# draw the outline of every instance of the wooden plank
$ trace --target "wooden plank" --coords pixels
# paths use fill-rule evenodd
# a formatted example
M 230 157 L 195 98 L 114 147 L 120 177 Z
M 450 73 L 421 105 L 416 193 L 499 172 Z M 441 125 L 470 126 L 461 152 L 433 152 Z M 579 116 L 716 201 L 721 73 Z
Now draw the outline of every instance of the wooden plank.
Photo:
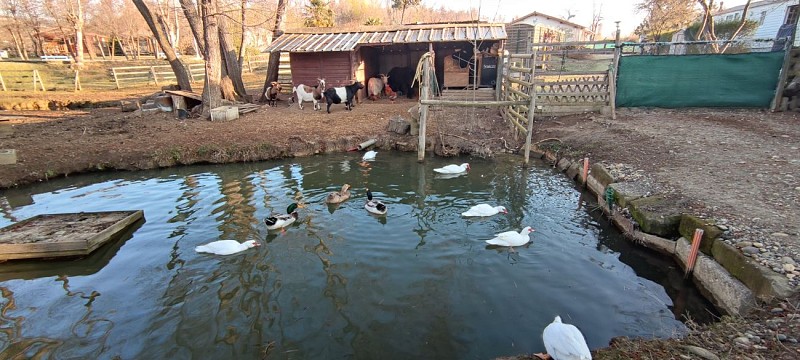
M 528 101 L 463 101 L 441 100 L 420 100 L 420 104 L 425 105 L 439 106 L 462 107 L 495 107 L 517 105 L 523 105 L 528 103 Z
M 177 95 L 187 97 L 195 100 L 202 101 L 202 94 L 181 90 L 164 90 L 165 93 L 173 95 Z

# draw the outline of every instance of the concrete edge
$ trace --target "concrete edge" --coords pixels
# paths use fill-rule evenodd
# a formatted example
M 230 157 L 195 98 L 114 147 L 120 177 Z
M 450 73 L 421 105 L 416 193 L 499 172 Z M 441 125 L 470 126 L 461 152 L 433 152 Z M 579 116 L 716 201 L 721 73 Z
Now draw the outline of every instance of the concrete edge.
M 753 309 L 759 299 L 768 300 L 761 296 L 757 298 L 754 291 L 730 273 L 724 266 L 720 264 L 712 257 L 699 253 L 692 275 L 693 280 L 708 299 L 724 312 L 734 315 L 744 315 Z M 689 242 L 682 238 L 678 242 L 636 230 L 635 224 L 616 209 L 610 210 L 604 199 L 605 188 L 611 184 L 603 184 L 602 180 L 595 178 L 590 170 L 586 183 L 586 187 L 597 196 L 597 200 L 604 212 L 628 239 L 639 245 L 666 255 L 672 256 L 676 263 L 686 270 L 686 260 L 688 256 Z M 582 169 L 582 162 L 556 157 L 554 153 L 538 151 L 534 153 L 541 158 L 555 164 L 559 171 L 564 172 L 570 171 L 567 175 L 571 180 L 582 181 L 580 171 L 575 175 L 575 170 Z M 779 289 L 783 287 L 779 284 L 773 284 L 774 288 Z M 765 273 L 766 278 L 776 279 Z

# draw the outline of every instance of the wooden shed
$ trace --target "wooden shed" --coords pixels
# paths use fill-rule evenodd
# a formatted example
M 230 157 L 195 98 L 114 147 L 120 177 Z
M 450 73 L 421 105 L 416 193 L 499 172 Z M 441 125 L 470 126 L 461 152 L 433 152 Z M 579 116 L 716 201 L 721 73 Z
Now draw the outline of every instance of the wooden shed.
M 475 79 L 487 79 L 486 83 L 479 81 L 479 86 L 494 86 L 493 80 L 489 80 L 490 76 L 480 76 L 484 64 L 493 71 L 497 54 L 501 53 L 506 34 L 504 23 L 466 22 L 459 23 L 413 24 L 386 26 L 361 26 L 357 28 L 304 28 L 289 30 L 273 42 L 265 52 L 289 52 L 293 86 L 304 84 L 316 84 L 318 78 L 325 78 L 328 87 L 346 85 L 355 80 L 364 81 L 379 74 L 388 74 L 394 68 L 404 68 L 413 71 L 422 55 L 432 46 L 435 53 L 437 81 L 441 87 L 465 87 L 475 84 Z M 489 60 L 480 61 L 493 57 L 495 61 Z M 364 97 L 363 90 L 358 96 Z

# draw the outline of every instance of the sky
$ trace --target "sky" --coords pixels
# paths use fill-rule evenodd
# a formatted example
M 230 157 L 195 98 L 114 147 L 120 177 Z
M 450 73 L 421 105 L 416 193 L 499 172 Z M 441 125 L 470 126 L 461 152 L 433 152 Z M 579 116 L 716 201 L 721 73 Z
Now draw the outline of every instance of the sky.
M 601 35 L 611 37 L 615 30 L 615 21 L 620 21 L 620 28 L 623 35 L 631 34 L 641 21 L 644 15 L 636 12 L 635 5 L 642 0 L 423 0 L 424 4 L 435 7 L 443 6 L 451 9 L 462 10 L 481 7 L 481 18 L 502 22 L 507 22 L 535 11 L 560 18 L 566 18 L 569 13 L 575 15 L 570 21 L 586 27 L 590 27 L 594 8 L 602 6 Z M 744 4 L 747 0 L 724 0 L 725 8 Z

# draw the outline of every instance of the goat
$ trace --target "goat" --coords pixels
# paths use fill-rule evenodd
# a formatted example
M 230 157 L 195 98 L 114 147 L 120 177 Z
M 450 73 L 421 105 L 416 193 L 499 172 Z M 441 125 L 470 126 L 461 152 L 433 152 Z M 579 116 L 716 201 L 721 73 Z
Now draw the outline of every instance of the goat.
M 326 89 L 324 93 L 327 104 L 327 113 L 330 113 L 330 108 L 332 104 L 337 104 L 341 103 L 343 98 L 347 110 L 350 111 L 354 105 L 353 103 L 353 99 L 359 89 L 363 89 L 364 85 L 359 81 L 355 81 L 353 84 L 342 87 L 337 87 Z
M 265 93 L 265 97 L 267 98 L 267 104 L 272 107 L 277 106 L 278 95 L 282 88 L 281 84 L 277 81 L 273 81 L 267 89 Z
M 378 77 L 369 78 L 367 86 L 368 92 L 368 96 L 372 101 L 377 100 L 381 98 L 382 92 L 384 89 L 384 85 L 388 83 L 388 76 L 379 73 Z
M 297 97 L 298 105 L 301 110 L 303 109 L 302 101 L 312 101 L 314 110 L 321 110 L 321 106 L 319 103 L 323 98 L 323 93 L 325 89 L 325 78 L 321 79 L 318 79 L 318 84 L 314 87 L 301 84 L 297 85 L 293 90 Z

